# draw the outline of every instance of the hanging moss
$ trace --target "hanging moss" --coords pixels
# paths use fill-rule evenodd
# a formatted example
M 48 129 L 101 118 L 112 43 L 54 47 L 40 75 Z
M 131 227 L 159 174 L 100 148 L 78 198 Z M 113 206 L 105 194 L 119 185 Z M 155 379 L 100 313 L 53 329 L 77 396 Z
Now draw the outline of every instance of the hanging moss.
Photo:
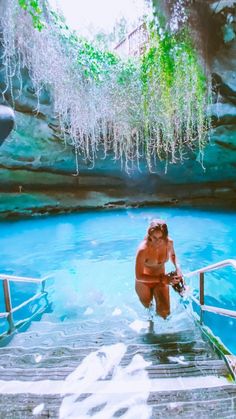
M 76 156 L 80 155 L 95 165 L 98 152 L 103 146 L 105 157 L 108 151 L 114 153 L 114 159 L 120 159 L 126 171 L 139 166 L 140 160 L 146 159 L 147 165 L 151 171 L 157 166 L 159 160 L 165 159 L 166 164 L 185 160 L 187 149 L 199 151 L 201 161 L 209 127 L 205 112 L 208 101 L 207 80 L 200 66 L 187 29 L 183 29 L 180 33 L 174 35 L 163 30 L 159 32 L 153 22 L 148 28 L 149 42 L 143 57 L 122 60 L 110 51 L 101 51 L 92 44 L 69 29 L 63 17 L 50 9 L 47 2 L 43 0 L 8 0 L 6 9 L 1 19 L 3 38 L 3 46 L 5 50 L 4 61 L 7 84 L 5 91 L 10 91 L 13 100 L 12 78 L 16 76 L 21 81 L 21 64 L 28 69 L 35 92 L 39 98 L 42 88 L 50 89 L 54 105 L 54 111 L 59 121 L 64 139 L 75 147 Z

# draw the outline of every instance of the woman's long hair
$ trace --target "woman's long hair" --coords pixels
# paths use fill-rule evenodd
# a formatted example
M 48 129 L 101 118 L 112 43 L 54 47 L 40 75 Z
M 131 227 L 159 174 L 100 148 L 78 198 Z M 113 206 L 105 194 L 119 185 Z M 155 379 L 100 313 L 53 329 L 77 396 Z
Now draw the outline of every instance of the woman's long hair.
M 168 229 L 167 225 L 165 221 L 161 219 L 154 219 L 150 224 L 147 231 L 147 240 L 150 240 L 150 238 L 153 232 L 155 231 L 159 231 L 162 233 L 163 239 L 165 239 L 166 240 L 168 236 Z

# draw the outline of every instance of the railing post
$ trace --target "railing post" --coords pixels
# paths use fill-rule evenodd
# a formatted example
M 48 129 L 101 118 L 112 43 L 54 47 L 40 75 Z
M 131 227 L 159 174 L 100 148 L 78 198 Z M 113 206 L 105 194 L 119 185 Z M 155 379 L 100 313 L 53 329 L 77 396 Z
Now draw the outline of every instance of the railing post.
M 4 281 L 3 279 L 3 287 L 5 304 L 6 312 L 8 313 L 7 320 L 9 324 L 9 333 L 10 333 L 15 329 L 14 324 L 12 312 L 11 298 L 10 291 L 9 282 L 6 278 Z
M 45 281 L 42 281 L 41 286 L 41 292 L 44 293 L 45 291 Z
M 199 281 L 200 300 L 200 323 L 203 324 L 203 318 L 204 310 L 202 309 L 202 305 L 204 305 L 204 273 L 202 272 L 200 272 Z

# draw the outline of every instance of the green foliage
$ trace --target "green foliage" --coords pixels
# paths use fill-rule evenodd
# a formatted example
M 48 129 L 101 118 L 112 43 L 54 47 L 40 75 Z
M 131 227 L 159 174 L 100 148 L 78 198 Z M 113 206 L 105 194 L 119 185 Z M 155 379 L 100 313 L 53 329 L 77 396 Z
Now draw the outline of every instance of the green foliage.
M 207 93 L 207 81 L 199 62 L 188 32 L 186 28 L 175 34 L 171 34 L 165 31 L 159 31 L 152 24 L 149 29 L 149 48 L 142 58 L 141 69 L 141 75 L 143 98 L 143 106 L 146 124 L 153 126 L 153 117 L 155 121 L 154 125 L 158 125 L 159 139 L 160 145 L 158 154 L 159 158 L 168 158 L 168 154 L 171 152 L 173 162 L 177 159 L 172 147 L 173 143 L 177 143 L 181 160 L 183 157 L 184 147 L 188 144 L 194 147 L 198 146 L 201 153 L 206 141 L 206 133 L 209 128 L 209 122 L 206 118 L 205 113 Z
M 119 71 L 117 77 L 117 83 L 120 85 L 124 85 L 124 86 L 130 83 L 134 77 L 137 72 L 137 63 L 133 62 L 135 61 L 130 59 L 125 62 L 120 62 L 120 64 Z
M 43 21 L 42 20 L 42 9 L 40 8 L 39 1 L 37 0 L 18 0 L 20 7 L 25 10 L 31 15 L 33 23 L 34 28 L 38 29 L 40 31 L 43 29 L 44 25 Z
M 142 59 L 142 71 L 141 78 L 144 84 L 144 85 L 152 81 L 152 78 L 158 77 L 158 80 L 162 82 L 166 87 L 170 87 L 174 85 L 176 78 L 176 74 L 178 71 L 177 65 L 183 67 L 183 72 L 182 77 L 184 81 L 185 73 L 196 71 L 199 87 L 199 89 L 205 92 L 205 85 L 206 79 L 198 63 L 196 54 L 192 45 L 190 38 L 186 29 L 176 35 L 171 35 L 170 33 L 166 32 L 159 35 L 157 31 L 153 27 L 150 31 L 150 47 L 144 55 Z
M 98 82 L 103 80 L 105 76 L 108 76 L 110 71 L 112 71 L 111 67 L 117 64 L 119 60 L 118 57 L 109 51 L 103 51 L 99 49 L 92 43 L 81 37 L 79 37 L 75 31 L 71 31 L 67 24 L 66 24 L 64 16 L 61 15 L 56 12 L 51 10 L 50 13 L 53 20 L 53 24 L 57 27 L 59 36 L 61 40 L 64 45 L 65 53 L 69 55 L 72 49 L 74 49 L 77 60 L 78 69 L 76 70 L 81 72 L 84 78 L 84 79 L 91 80 Z
M 112 71 L 112 67 L 119 63 L 119 58 L 110 52 L 103 51 L 99 50 L 92 44 L 85 40 L 80 40 L 80 48 L 78 49 L 78 53 L 77 57 L 78 63 L 82 70 L 85 78 L 92 79 L 96 81 L 101 81 L 105 79 L 103 78 L 109 76 L 110 71 Z

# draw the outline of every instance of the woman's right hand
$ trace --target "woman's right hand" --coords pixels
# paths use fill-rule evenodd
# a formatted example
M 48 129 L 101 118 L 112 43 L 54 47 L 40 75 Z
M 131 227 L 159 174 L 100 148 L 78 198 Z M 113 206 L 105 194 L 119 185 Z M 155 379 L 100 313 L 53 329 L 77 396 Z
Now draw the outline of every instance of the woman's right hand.
M 170 282 L 168 282 L 172 285 L 175 285 L 179 283 L 181 281 L 182 277 L 175 275 L 177 276 L 172 276 L 174 277 L 170 278 Z
M 170 285 L 176 285 L 181 281 L 182 277 L 183 276 L 179 276 L 177 273 L 174 275 L 165 275 L 166 279 L 166 283 Z

